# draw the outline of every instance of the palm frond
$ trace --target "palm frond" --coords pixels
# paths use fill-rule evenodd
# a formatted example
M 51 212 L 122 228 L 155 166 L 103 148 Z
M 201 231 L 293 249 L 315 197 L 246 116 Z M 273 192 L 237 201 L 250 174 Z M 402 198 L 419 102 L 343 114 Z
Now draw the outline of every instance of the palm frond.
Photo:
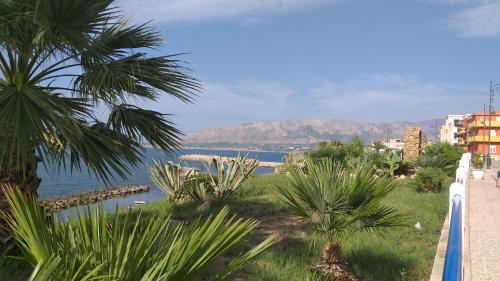
M 46 214 L 34 198 L 26 197 L 19 191 L 6 188 L 6 193 L 13 215 L 3 214 L 13 232 L 14 237 L 27 260 L 39 270 L 32 275 L 39 276 L 37 280 L 48 280 L 41 277 L 50 276 L 50 281 L 87 280 L 95 280 L 101 278 L 108 280 L 147 281 L 173 281 L 192 280 L 198 277 L 220 256 L 231 251 L 236 251 L 236 255 L 220 273 L 219 277 L 226 277 L 235 271 L 242 268 L 247 262 L 275 243 L 277 238 L 271 236 L 248 251 L 240 252 L 237 247 L 259 223 L 252 219 L 240 219 L 229 215 L 228 207 L 223 208 L 216 216 L 212 216 L 202 222 L 199 218 L 193 225 L 188 226 L 172 222 L 167 213 L 159 213 L 148 219 L 140 213 L 134 214 L 130 211 L 125 214 L 107 212 L 100 206 L 94 209 L 88 207 L 85 212 L 80 208 L 67 221 L 57 221 L 53 214 Z M 42 267 L 45 273 L 41 272 Z
M 392 179 L 378 177 L 368 161 L 362 161 L 352 170 L 334 162 L 330 159 L 323 159 L 316 161 L 307 160 L 305 172 L 296 169 L 289 172 L 289 185 L 279 186 L 277 190 L 278 196 L 291 211 L 295 215 L 304 221 L 311 223 L 314 233 L 335 242 L 340 236 L 348 231 L 365 230 L 382 230 L 397 226 L 406 225 L 406 217 L 393 208 L 387 207 L 383 204 L 383 199 L 394 187 Z
M 173 123 L 167 119 L 165 114 L 154 111 L 142 109 L 133 105 L 121 104 L 123 105 L 116 106 L 110 114 L 107 125 L 112 129 L 123 133 L 133 139 L 139 140 L 144 139 L 147 141 L 154 147 L 160 148 L 169 153 L 171 150 L 180 146 L 180 138 L 181 132 L 175 128 Z

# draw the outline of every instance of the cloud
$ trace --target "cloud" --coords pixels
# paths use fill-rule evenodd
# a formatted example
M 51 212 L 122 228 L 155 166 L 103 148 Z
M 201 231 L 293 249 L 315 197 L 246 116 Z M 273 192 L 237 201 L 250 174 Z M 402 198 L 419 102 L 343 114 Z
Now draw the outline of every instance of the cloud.
M 460 10 L 447 19 L 447 26 L 458 33 L 460 35 L 467 38 L 478 37 L 491 38 L 496 37 L 500 37 L 500 17 L 498 16 L 500 13 L 500 1 L 473 1 L 474 4 L 468 6 Z
M 135 19 L 146 20 L 152 19 L 158 23 L 164 23 L 180 21 L 199 21 L 225 17 L 232 17 L 241 15 L 245 16 L 268 11 L 276 12 L 293 10 L 308 6 L 334 1 L 336 0 L 140 0 L 121 0 L 118 5 L 124 10 L 126 14 L 133 16 Z M 252 16 L 249 20 L 253 23 L 259 20 Z
M 204 84 L 204 89 L 195 103 L 189 105 L 180 103 L 167 96 L 162 97 L 158 103 L 148 103 L 145 107 L 155 110 L 166 113 L 174 114 L 173 121 L 179 124 L 181 128 L 190 131 L 206 127 L 216 127 L 226 125 L 257 121 L 285 119 L 295 110 L 292 97 L 296 92 L 292 89 L 278 82 L 271 82 L 247 80 L 231 83 L 210 82 Z
M 302 89 L 294 88 L 280 82 L 248 80 L 229 83 L 213 82 L 205 83 L 203 92 L 195 104 L 185 105 L 165 96 L 157 104 L 150 104 L 146 107 L 163 112 L 176 114 L 172 118 L 184 131 L 189 132 L 204 128 L 224 126 L 243 123 L 263 121 L 325 118 L 334 118 L 366 122 L 419 121 L 442 117 L 447 114 L 472 112 L 480 110 L 489 93 L 473 87 L 468 88 L 438 83 L 426 83 L 411 75 L 387 74 L 370 74 L 350 81 L 321 80 L 313 86 Z
M 423 83 L 413 76 L 405 76 L 394 74 L 378 74 L 374 75 L 368 75 L 360 79 L 341 83 L 325 81 L 317 87 L 311 90 L 311 97 L 317 112 L 324 112 L 328 110 L 337 118 L 341 118 L 369 122 L 378 122 L 402 120 L 407 121 L 418 121 L 441 117 L 447 114 L 475 111 L 481 104 L 481 94 L 477 89 L 471 89 L 441 84 Z

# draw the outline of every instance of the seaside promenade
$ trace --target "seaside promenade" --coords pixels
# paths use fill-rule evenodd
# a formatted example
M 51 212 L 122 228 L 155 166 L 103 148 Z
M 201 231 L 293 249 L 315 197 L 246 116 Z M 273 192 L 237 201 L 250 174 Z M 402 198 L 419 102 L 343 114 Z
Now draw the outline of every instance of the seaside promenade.
M 476 180 L 471 177 L 468 192 L 469 203 L 468 212 L 468 220 L 469 247 L 464 250 L 469 251 L 470 263 L 470 273 L 465 275 L 465 280 L 481 281 L 496 280 L 500 280 L 500 188 L 496 188 L 496 172 L 500 170 L 500 165 L 495 168 L 487 169 L 483 180 Z

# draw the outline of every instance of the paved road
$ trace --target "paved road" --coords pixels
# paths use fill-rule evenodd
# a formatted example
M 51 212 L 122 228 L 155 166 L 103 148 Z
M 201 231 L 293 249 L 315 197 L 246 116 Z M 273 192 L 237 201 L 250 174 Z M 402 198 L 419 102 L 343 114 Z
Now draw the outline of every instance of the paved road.
M 475 281 L 487 281 L 489 280 L 496 281 L 500 280 L 500 188 L 496 188 L 496 169 L 487 170 L 484 180 L 470 180 L 469 197 L 469 221 L 470 245 L 471 279 Z

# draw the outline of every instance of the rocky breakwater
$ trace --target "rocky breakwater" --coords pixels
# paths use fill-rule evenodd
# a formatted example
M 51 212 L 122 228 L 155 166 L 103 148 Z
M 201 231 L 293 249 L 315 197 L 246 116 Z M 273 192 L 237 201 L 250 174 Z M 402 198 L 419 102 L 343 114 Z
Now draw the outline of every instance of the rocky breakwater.
M 227 162 L 233 159 L 237 159 L 234 157 L 228 157 L 216 155 L 193 154 L 192 154 L 188 154 L 184 155 L 181 155 L 177 158 L 183 161 L 188 161 L 203 162 L 205 163 L 210 162 L 214 159 L 221 159 L 226 162 Z M 258 167 L 267 168 L 276 168 L 284 164 L 280 162 L 258 161 Z
M 42 200 L 40 200 L 41 205 L 46 209 L 55 212 L 66 209 L 81 205 L 85 205 L 109 199 L 121 197 L 131 194 L 147 192 L 151 189 L 147 186 L 143 185 L 127 185 L 106 189 L 102 189 L 94 191 L 69 195 L 60 197 L 56 197 Z

